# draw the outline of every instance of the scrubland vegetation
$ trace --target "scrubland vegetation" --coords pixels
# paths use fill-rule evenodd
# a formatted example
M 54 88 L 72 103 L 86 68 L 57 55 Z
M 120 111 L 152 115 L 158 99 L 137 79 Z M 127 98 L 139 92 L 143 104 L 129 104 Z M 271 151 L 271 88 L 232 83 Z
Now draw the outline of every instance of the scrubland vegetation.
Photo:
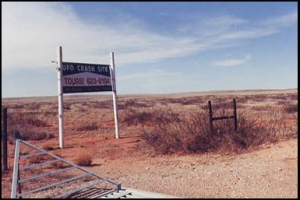
M 201 156 L 220 154 L 241 155 L 261 147 L 271 145 L 280 141 L 298 137 L 298 95 L 296 90 L 218 92 L 154 95 L 120 95 L 118 99 L 120 140 L 115 139 L 115 129 L 112 96 L 108 95 L 64 95 L 64 134 L 65 146 L 62 150 L 59 146 L 58 119 L 58 106 L 57 97 L 20 98 L 2 99 L 2 108 L 7 107 L 7 115 L 8 151 L 9 171 L 2 170 L 2 184 L 4 191 L 1 197 L 9 197 L 10 193 L 14 154 L 14 135 L 20 134 L 21 139 L 25 140 L 39 147 L 80 166 L 90 167 L 98 170 L 101 175 L 106 166 L 110 172 L 109 176 L 119 174 L 119 178 L 125 176 L 120 173 L 131 170 L 133 162 L 137 162 L 150 155 L 151 159 L 147 159 L 147 164 L 136 167 L 147 172 L 153 168 L 152 176 L 158 167 L 167 168 L 163 164 L 167 164 L 170 159 L 178 155 L 191 156 L 191 161 L 184 164 L 181 160 L 177 164 L 171 165 L 172 169 L 182 170 L 177 166 L 183 165 L 193 172 L 190 178 L 189 183 L 195 179 L 196 166 L 208 168 Z M 20 165 L 29 165 L 38 166 L 42 163 L 51 162 L 34 170 L 21 170 L 21 177 L 27 177 L 54 169 L 64 169 L 69 165 L 60 160 L 52 160 L 51 156 L 38 154 L 23 144 L 19 154 L 26 157 L 20 160 Z M 233 116 L 233 99 L 236 99 L 237 113 L 237 129 L 235 129 L 233 118 L 213 121 L 213 129 L 211 129 L 210 122 L 208 101 L 211 101 L 213 117 Z M 45 184 L 69 178 L 78 172 L 46 177 L 42 178 Z M 40 182 L 33 181 L 22 185 L 22 189 L 35 188 Z M 151 165 L 152 157 L 163 158 L 157 165 Z M 159 181 L 172 174 L 158 172 Z M 182 184 L 183 179 L 178 179 L 178 170 L 171 182 L 177 181 Z M 113 164 L 117 159 L 120 169 L 113 171 Z M 298 159 L 290 156 L 284 159 L 290 161 Z M 216 165 L 212 171 L 218 171 L 220 165 Z M 42 192 L 44 197 L 51 197 L 47 193 Z M 193 160 L 196 154 L 198 161 Z M 270 177 L 273 179 L 273 170 Z M 218 182 L 221 177 L 217 177 Z M 78 186 L 78 182 L 73 185 Z
M 146 148 L 157 154 L 188 153 L 199 153 L 212 151 L 233 152 L 241 152 L 253 147 L 266 143 L 272 143 L 280 140 L 298 136 L 298 100 L 297 89 L 292 92 L 256 92 L 212 93 L 207 94 L 203 93 L 188 95 L 152 95 L 128 96 L 120 96 L 118 100 L 120 131 L 121 136 L 133 134 L 139 134 L 143 142 L 135 146 L 138 151 Z M 25 140 L 45 140 L 58 137 L 58 108 L 56 99 L 48 97 L 39 102 L 39 99 L 28 101 L 6 100 L 2 103 L 2 107 L 8 107 L 8 142 L 13 143 L 13 132 L 17 130 L 21 133 L 21 138 Z M 67 96 L 64 101 L 65 125 L 65 134 L 79 135 L 103 137 L 114 134 L 113 105 L 109 95 L 84 97 L 75 96 Z M 207 102 L 212 101 L 213 117 L 231 115 L 233 114 L 232 98 L 236 99 L 238 128 L 234 132 L 234 124 L 232 119 L 213 121 L 214 130 L 210 130 L 208 106 Z

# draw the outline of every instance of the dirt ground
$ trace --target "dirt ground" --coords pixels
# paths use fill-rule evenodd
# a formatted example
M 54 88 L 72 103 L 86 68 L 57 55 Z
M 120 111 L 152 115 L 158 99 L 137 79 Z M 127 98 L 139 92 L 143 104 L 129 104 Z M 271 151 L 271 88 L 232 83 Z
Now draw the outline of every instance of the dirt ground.
M 195 198 L 298 198 L 298 139 L 293 139 L 275 144 L 264 145 L 253 151 L 248 153 L 235 155 L 212 154 L 192 155 L 176 155 L 154 156 L 150 154 L 140 152 L 135 150 L 135 144 L 141 142 L 139 136 L 130 136 L 117 139 L 113 137 L 107 137 L 103 139 L 87 138 L 80 138 L 82 145 L 71 145 L 73 142 L 78 141 L 78 138 L 69 139 L 66 143 L 67 147 L 63 150 L 59 149 L 50 151 L 53 153 L 60 153 L 64 159 L 72 160 L 75 154 L 83 151 L 94 156 L 92 166 L 86 168 L 108 178 L 120 183 L 124 187 L 132 188 L 171 195 L 180 197 Z M 10 172 L 2 173 L 2 198 L 10 198 L 12 169 L 13 163 L 12 157 L 9 161 Z M 58 142 L 54 140 L 49 142 Z
M 41 111 L 44 115 L 36 115 L 46 117 L 47 126 L 41 129 L 54 133 L 54 138 L 41 140 L 27 141 L 41 148 L 54 147 L 49 152 L 56 154 L 69 161 L 73 162 L 76 155 L 84 153 L 92 156 L 92 165 L 86 168 L 100 175 L 122 184 L 120 186 L 181 197 L 192 198 L 298 198 L 298 133 L 288 139 L 284 139 L 274 144 L 270 143 L 262 145 L 243 153 L 233 154 L 220 152 L 216 153 L 158 155 L 139 147 L 144 145 L 140 132 L 139 125 L 128 125 L 121 119 L 120 128 L 120 139 L 115 138 L 111 98 L 107 96 L 102 97 L 94 96 L 66 97 L 65 126 L 64 149 L 59 149 L 57 110 L 57 97 L 18 99 L 2 99 L 2 106 L 15 107 L 24 104 L 35 108 L 37 101 L 41 106 L 30 112 Z M 161 108 L 167 104 L 175 109 L 181 109 L 185 111 L 196 109 L 194 105 L 188 104 L 188 100 L 198 96 L 205 96 L 213 94 L 205 94 L 190 93 L 190 94 L 134 96 L 122 96 L 119 100 L 120 104 L 119 117 L 123 119 L 130 114 L 129 110 L 133 108 L 137 110 L 154 107 Z M 256 102 L 247 90 L 238 94 L 242 95 L 238 101 L 239 108 L 245 107 L 258 112 L 266 108 L 277 108 L 281 105 L 277 101 L 287 102 L 290 94 L 297 94 L 297 90 L 276 92 L 271 91 L 269 95 L 279 95 L 282 99 L 268 97 L 265 102 L 258 98 Z M 1 171 L 1 198 L 10 198 L 14 157 L 14 144 L 9 142 L 8 147 L 8 171 Z M 91 131 L 78 129 L 93 123 L 97 125 L 99 129 Z M 294 124 L 299 118 L 294 114 L 288 114 L 289 119 Z M 238 96 L 232 91 L 229 98 Z M 217 94 L 213 99 L 225 94 L 212 93 Z M 255 95 L 266 93 L 263 91 Z M 241 102 L 244 97 L 245 104 Z M 13 112 L 19 112 L 16 108 Z M 205 104 L 209 98 L 204 100 Z M 179 102 L 185 100 L 184 104 Z

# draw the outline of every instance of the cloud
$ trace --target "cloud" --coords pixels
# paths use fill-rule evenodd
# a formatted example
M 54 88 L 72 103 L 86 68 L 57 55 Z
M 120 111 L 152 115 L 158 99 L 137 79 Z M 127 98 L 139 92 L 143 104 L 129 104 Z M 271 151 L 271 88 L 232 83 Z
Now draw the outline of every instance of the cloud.
M 194 20 L 185 21 L 178 26 L 171 35 L 165 35 L 153 29 L 150 31 L 145 28 L 144 22 L 130 16 L 130 14 L 120 15 L 124 18 L 117 18 L 110 21 L 100 20 L 88 20 L 77 14 L 68 3 L 44 2 L 2 2 L 2 69 L 23 68 L 43 68 L 56 67 L 51 61 L 56 60 L 56 50 L 57 46 L 63 46 L 63 60 L 71 62 L 84 62 L 104 64 L 109 64 L 109 52 L 115 52 L 116 65 L 117 67 L 140 63 L 158 62 L 168 58 L 175 58 L 189 56 L 201 51 L 209 50 L 222 47 L 228 47 L 230 42 L 234 40 L 249 39 L 263 37 L 277 33 L 282 27 L 297 23 L 297 13 L 293 13 L 272 19 L 267 20 L 263 23 L 258 23 L 230 15 L 208 16 L 201 18 L 203 16 L 194 16 Z M 239 63 L 238 60 L 231 60 L 231 63 Z
M 282 16 L 271 18 L 273 19 L 267 19 L 261 22 L 260 24 L 263 26 L 282 27 L 289 26 L 298 22 L 298 14 L 297 12 L 293 12 Z
M 57 3 L 33 2 L 29 3 L 17 2 L 6 2 L 3 6 L 3 36 L 3 68 L 19 67 L 32 68 L 48 67 L 52 60 L 56 60 L 56 50 L 57 46 L 63 46 L 63 60 L 67 61 L 80 62 L 88 61 L 92 63 L 109 63 L 109 52 L 114 51 L 118 65 L 122 65 L 130 63 L 139 63 L 154 62 L 169 57 L 185 56 L 191 52 L 197 50 L 193 46 L 191 40 L 181 39 L 165 36 L 150 32 L 147 32 L 138 26 L 138 21 L 134 19 L 125 23 L 121 22 L 112 26 L 101 22 L 97 23 L 88 23 L 78 16 L 67 4 Z
M 244 25 L 248 23 L 248 21 L 244 19 L 228 15 L 224 15 L 220 16 L 187 16 L 184 24 L 179 24 L 177 28 L 179 32 L 186 33 L 188 33 L 196 36 L 200 36 L 204 38 L 215 36 L 223 33 L 229 30 L 238 26 Z
M 246 57 L 242 59 L 229 59 L 216 62 L 212 64 L 213 66 L 224 67 L 228 67 L 239 66 L 244 64 L 251 59 L 251 56 L 250 55 L 246 55 Z

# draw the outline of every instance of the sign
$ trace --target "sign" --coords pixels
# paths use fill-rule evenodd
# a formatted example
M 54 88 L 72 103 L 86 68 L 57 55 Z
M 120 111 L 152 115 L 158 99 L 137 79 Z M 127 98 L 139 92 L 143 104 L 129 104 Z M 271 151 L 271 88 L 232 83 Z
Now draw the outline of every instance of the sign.
M 64 148 L 64 129 L 63 131 L 64 123 L 63 100 L 63 94 L 66 93 L 99 92 L 97 91 L 112 91 L 114 110 L 115 128 L 116 138 L 119 139 L 118 111 L 117 100 L 117 92 L 116 85 L 115 70 L 114 53 L 110 51 L 110 65 L 96 64 L 77 63 L 69 62 L 62 62 L 62 47 L 58 45 L 57 50 L 57 62 L 58 66 L 57 69 L 58 91 L 58 108 L 59 130 L 59 144 L 60 148 Z
M 62 62 L 62 77 L 61 81 L 63 89 L 63 93 L 76 93 L 89 92 L 108 91 L 112 91 L 112 87 L 111 72 L 110 65 L 96 64 L 76 63 L 66 62 Z

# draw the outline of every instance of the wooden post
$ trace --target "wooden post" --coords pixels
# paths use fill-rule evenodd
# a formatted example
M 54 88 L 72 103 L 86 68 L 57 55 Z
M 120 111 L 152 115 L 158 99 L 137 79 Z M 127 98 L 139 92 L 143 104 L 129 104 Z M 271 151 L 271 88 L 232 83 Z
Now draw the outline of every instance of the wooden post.
M 213 127 L 212 120 L 213 122 L 212 116 L 212 112 L 211 101 L 208 101 L 209 113 L 209 121 L 210 125 L 211 133 L 213 133 Z
M 3 108 L 3 142 L 2 140 L 3 144 L 3 163 L 4 171 L 7 171 L 8 169 L 8 163 L 7 146 L 7 108 Z
M 237 118 L 236 103 L 236 99 L 233 99 L 233 109 L 234 107 L 233 112 L 234 121 L 235 131 L 237 131 Z

